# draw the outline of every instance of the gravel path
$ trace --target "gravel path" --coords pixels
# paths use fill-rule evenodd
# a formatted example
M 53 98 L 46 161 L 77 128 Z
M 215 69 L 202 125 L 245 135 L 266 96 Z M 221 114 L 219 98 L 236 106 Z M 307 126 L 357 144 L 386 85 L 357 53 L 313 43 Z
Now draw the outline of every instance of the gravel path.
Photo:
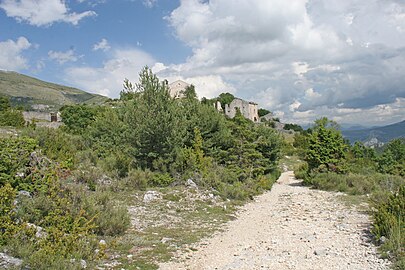
M 352 270 L 361 269 L 389 269 L 389 262 L 378 258 L 375 246 L 369 243 L 367 232 L 370 225 L 368 216 L 344 205 L 339 198 L 340 194 L 310 189 L 302 186 L 294 177 L 292 172 L 284 172 L 271 191 L 257 197 L 255 201 L 244 206 L 238 214 L 238 218 L 228 223 L 224 231 L 195 245 L 192 252 L 180 254 L 171 262 L 159 265 L 161 270 L 193 269 L 216 269 L 220 270 L 241 269 L 275 269 L 279 270 L 288 269 L 348 269 Z

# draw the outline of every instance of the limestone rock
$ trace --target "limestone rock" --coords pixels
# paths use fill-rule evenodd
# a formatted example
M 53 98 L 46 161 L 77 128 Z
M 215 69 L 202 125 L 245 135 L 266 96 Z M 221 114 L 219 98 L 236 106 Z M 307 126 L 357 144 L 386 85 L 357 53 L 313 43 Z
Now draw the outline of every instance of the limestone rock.
M 3 269 L 17 268 L 22 265 L 22 260 L 10 256 L 4 253 L 0 253 L 0 268 Z
M 149 203 L 153 201 L 161 199 L 162 197 L 161 193 L 160 193 L 156 191 L 150 190 L 152 191 L 148 191 L 144 194 L 143 201 L 145 203 Z
M 198 187 L 196 183 L 190 178 L 188 179 L 187 179 L 186 183 L 186 187 L 193 188 L 193 189 L 197 189 Z

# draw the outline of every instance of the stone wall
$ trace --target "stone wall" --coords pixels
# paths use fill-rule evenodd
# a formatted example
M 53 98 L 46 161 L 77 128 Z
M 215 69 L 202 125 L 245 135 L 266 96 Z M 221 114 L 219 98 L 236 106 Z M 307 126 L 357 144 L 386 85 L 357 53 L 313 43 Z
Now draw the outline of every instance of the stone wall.
M 30 111 L 24 111 L 23 114 L 25 121 L 31 122 L 34 120 L 36 120 L 38 122 L 51 122 L 51 114 L 55 114 L 55 113 L 46 112 Z M 57 113 L 56 113 L 57 122 L 61 122 L 61 117 L 59 112 Z
M 226 115 L 231 118 L 234 118 L 236 114 L 237 109 L 239 109 L 243 116 L 248 119 L 254 122 L 259 122 L 258 109 L 258 107 L 256 103 L 250 102 L 237 98 L 236 98 L 229 104 L 225 104 L 225 115 Z

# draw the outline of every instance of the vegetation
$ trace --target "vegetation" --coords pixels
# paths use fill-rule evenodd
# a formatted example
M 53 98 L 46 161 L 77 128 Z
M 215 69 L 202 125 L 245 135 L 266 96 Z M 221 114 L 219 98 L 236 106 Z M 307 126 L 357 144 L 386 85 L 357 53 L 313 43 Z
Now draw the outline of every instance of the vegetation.
M 382 243 L 381 249 L 384 255 L 394 260 L 397 269 L 403 269 L 405 262 L 405 244 L 404 197 L 405 175 L 404 171 L 405 165 L 405 143 L 399 139 L 393 140 L 386 145 L 381 153 L 377 153 L 374 149 L 366 147 L 360 141 L 351 146 L 345 142 L 336 124 L 323 117 L 316 121 L 312 129 L 295 135 L 294 146 L 297 152 L 306 162 L 299 167 L 295 172 L 296 177 L 304 179 L 304 183 L 321 189 L 342 191 L 354 195 L 369 195 L 370 203 L 374 206 L 372 211 L 373 221 L 373 233 L 377 241 Z
M 53 110 L 58 109 L 63 105 L 69 105 L 82 103 L 91 104 L 100 104 L 107 100 L 107 98 L 99 95 L 87 93 L 78 89 L 68 87 L 46 82 L 21 74 L 14 72 L 0 71 L 0 94 L 9 97 L 13 105 L 18 105 L 22 106 L 26 109 L 30 109 L 34 105 L 40 104 L 50 106 Z
M 265 116 L 266 115 L 272 112 L 266 109 L 260 108 L 259 107 L 258 112 L 259 117 Z
M 12 255 L 24 259 L 24 265 L 37 269 L 79 269 L 81 260 L 85 260 L 90 268 L 103 258 L 108 249 L 103 241 L 109 239 L 117 244 L 130 226 L 126 199 L 131 193 L 148 188 L 175 189 L 190 179 L 201 188 L 224 200 L 243 201 L 271 187 L 279 174 L 277 167 L 282 141 L 277 132 L 264 125 L 256 125 L 246 119 L 238 112 L 234 119 L 228 119 L 213 107 L 198 100 L 193 86 L 186 88 L 183 99 L 172 99 L 166 84 L 159 81 L 149 68 L 141 70 L 139 83 L 133 84 L 126 79 L 120 99 L 106 105 L 66 105 L 61 110 L 64 126 L 58 129 L 49 129 L 32 126 L 21 129 L 17 137 L 0 138 L 0 206 L 1 216 L 0 245 Z M 220 95 L 218 99 L 225 103 L 234 98 L 230 93 Z M 218 216 L 218 208 L 214 211 L 206 215 Z M 0 102 L 2 108 L 9 108 L 5 102 Z M 197 213 L 205 213 L 203 205 Z M 167 195 L 174 200 L 178 197 Z
M 286 130 L 292 130 L 296 132 L 303 132 L 303 128 L 300 126 L 296 124 L 286 123 L 288 124 L 285 124 L 283 129 Z
M 12 107 L 10 103 L 9 98 L 1 96 L 0 97 L 0 126 L 21 127 L 25 126 L 25 121 L 21 110 Z

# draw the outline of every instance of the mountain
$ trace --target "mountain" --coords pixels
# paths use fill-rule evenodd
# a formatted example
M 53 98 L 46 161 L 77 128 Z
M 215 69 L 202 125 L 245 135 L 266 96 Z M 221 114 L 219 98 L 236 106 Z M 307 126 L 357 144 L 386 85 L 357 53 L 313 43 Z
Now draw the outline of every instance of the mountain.
M 405 119 L 404 121 L 389 125 L 380 127 L 376 127 L 364 129 L 354 130 L 342 130 L 343 136 L 348 139 L 352 143 L 359 141 L 363 142 L 367 145 L 372 146 L 380 146 L 383 144 L 388 142 L 393 139 L 398 138 L 405 138 Z
M 100 104 L 106 101 L 108 98 L 100 95 L 88 93 L 84 91 L 74 88 L 47 82 L 15 72 L 3 71 L 0 70 L 0 95 L 8 96 L 12 104 L 17 105 L 22 105 L 27 110 L 37 109 L 38 110 L 56 110 L 65 105 L 86 103 L 84 104 Z

